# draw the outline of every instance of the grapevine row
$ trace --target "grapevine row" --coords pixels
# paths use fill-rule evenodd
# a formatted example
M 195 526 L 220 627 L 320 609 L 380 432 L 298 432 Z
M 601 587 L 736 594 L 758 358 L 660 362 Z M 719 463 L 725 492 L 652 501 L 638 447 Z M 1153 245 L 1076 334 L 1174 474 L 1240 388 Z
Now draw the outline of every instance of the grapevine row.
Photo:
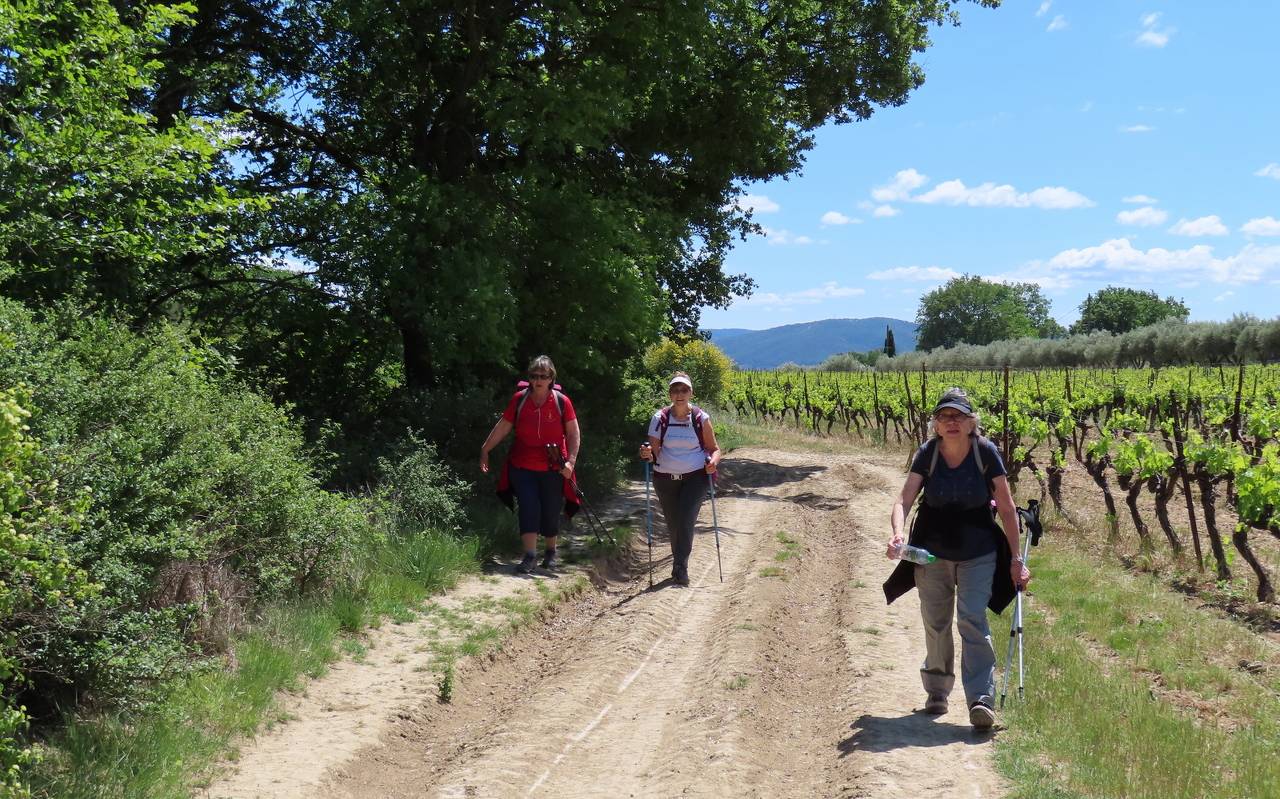
M 1198 366 L 1145 369 L 1075 369 L 892 373 L 770 372 L 735 372 L 726 398 L 740 415 L 790 424 L 813 433 L 831 435 L 835 430 L 881 441 L 914 444 L 927 436 L 927 413 L 935 396 L 948 386 L 961 386 L 984 411 L 982 430 L 1001 447 L 1013 485 L 1025 471 L 1037 481 L 1042 498 L 1070 519 L 1074 517 L 1062 498 L 1062 477 L 1073 462 L 1085 471 L 1102 492 L 1112 536 L 1118 536 L 1119 498 L 1125 505 L 1144 551 L 1154 550 L 1157 538 L 1138 506 L 1145 494 L 1152 498 L 1159 535 L 1178 558 L 1188 547 L 1173 522 L 1174 514 L 1185 515 L 1193 553 L 1201 569 L 1205 569 L 1202 526 L 1217 579 L 1230 580 L 1231 566 L 1218 522 L 1216 500 L 1221 493 L 1239 518 L 1229 542 L 1255 574 L 1259 601 L 1275 602 L 1275 588 L 1268 569 L 1253 550 L 1251 532 L 1280 538 L 1280 366 L 1256 365 L 1231 369 Z

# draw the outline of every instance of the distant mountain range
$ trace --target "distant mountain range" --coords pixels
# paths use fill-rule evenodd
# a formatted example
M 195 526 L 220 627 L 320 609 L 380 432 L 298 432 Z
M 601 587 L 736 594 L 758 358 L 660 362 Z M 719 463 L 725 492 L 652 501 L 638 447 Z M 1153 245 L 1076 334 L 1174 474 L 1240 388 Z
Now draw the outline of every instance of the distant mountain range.
M 709 330 L 711 340 L 733 359 L 741 369 L 772 369 L 789 362 L 805 365 L 817 365 L 831 355 L 846 352 L 882 349 L 887 325 L 893 330 L 897 352 L 904 353 L 915 349 L 917 324 L 903 320 L 881 317 L 861 319 L 832 319 L 781 326 L 764 330 L 753 330 L 734 328 Z

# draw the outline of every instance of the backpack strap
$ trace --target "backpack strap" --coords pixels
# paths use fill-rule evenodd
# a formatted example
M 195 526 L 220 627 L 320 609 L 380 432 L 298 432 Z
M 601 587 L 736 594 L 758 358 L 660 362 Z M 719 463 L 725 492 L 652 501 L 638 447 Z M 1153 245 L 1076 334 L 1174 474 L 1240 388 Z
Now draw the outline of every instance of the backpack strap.
M 706 453 L 707 449 L 705 442 L 703 423 L 706 415 L 698 406 L 690 405 L 690 419 L 702 451 Z M 659 453 L 664 445 L 665 439 L 670 422 L 672 406 L 668 405 L 659 411 L 658 427 Z

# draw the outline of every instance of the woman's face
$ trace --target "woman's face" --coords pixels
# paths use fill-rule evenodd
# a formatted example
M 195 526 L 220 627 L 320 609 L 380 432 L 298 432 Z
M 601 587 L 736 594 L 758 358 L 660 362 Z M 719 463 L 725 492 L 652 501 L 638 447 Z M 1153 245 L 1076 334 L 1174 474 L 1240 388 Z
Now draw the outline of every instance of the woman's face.
M 692 396 L 692 389 L 688 386 L 681 383 L 675 383 L 669 387 L 669 395 L 670 399 L 673 404 L 680 402 L 687 402 L 691 400 Z
M 945 408 L 934 416 L 935 429 L 942 437 L 965 437 L 971 434 L 975 423 L 973 417 L 953 408 Z

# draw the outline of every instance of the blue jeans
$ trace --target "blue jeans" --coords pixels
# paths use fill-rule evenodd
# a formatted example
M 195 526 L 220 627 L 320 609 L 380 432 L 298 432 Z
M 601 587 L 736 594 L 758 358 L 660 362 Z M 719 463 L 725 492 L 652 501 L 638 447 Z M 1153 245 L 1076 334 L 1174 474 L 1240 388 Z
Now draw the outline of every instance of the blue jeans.
M 991 704 L 995 693 L 995 670 L 996 658 L 987 617 L 987 604 L 990 600 L 997 553 L 992 553 L 965 561 L 938 560 L 932 564 L 915 566 L 915 579 L 925 631 L 926 655 L 921 671 L 923 687 L 928 695 L 947 697 L 955 681 L 952 625 L 953 611 L 961 638 L 961 678 L 968 706 L 979 700 Z
M 564 506 L 564 477 L 557 471 L 537 471 L 511 466 L 509 470 L 509 479 L 517 500 L 519 526 L 521 534 L 540 533 L 547 538 L 557 536 L 560 515 Z

